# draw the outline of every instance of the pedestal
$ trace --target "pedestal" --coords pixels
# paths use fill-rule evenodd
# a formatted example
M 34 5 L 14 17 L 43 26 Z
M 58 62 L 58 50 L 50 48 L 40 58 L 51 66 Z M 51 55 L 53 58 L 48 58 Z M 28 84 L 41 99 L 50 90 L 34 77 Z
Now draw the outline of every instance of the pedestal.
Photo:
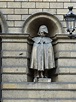
M 51 78 L 40 78 L 39 77 L 38 82 L 51 82 Z

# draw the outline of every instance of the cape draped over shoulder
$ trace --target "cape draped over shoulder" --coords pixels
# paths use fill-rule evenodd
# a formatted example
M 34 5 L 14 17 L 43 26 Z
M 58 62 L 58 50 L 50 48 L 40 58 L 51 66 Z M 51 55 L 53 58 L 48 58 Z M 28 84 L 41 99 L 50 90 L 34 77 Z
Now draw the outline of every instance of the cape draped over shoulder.
M 31 61 L 30 67 L 31 69 L 35 69 L 39 71 L 44 71 L 46 69 L 50 69 L 55 68 L 54 54 L 52 44 L 52 39 L 51 39 L 48 37 L 34 37 L 32 40 L 34 41 L 33 48 L 32 47 Z

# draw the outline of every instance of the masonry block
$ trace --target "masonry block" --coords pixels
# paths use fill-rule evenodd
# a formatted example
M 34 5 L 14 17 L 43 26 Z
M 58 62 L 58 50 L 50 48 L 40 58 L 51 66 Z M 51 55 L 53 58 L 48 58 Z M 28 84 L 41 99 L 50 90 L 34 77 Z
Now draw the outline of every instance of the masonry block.
M 42 3 L 36 2 L 36 8 L 49 8 L 49 3 L 45 2 L 47 3 L 44 3 L 40 2 Z
M 50 8 L 63 8 L 63 3 L 50 3 Z
M 35 8 L 35 2 L 22 2 L 22 8 Z
M 30 58 L 30 54 L 26 51 L 3 51 L 1 55 L 2 57 L 7 58 Z
M 21 15 L 17 15 L 19 14 L 15 15 L 8 15 L 8 20 L 21 20 Z M 12 33 L 13 33 L 13 32 L 12 31 Z
M 28 9 L 15 9 L 15 14 L 28 14 Z
M 76 82 L 76 77 L 75 79 L 76 75 L 72 75 L 68 74 L 70 75 L 58 75 L 54 81 L 59 82 Z
M 76 49 L 76 43 L 75 42 L 73 43 L 64 43 L 64 41 L 62 45 L 62 43 L 57 44 L 54 48 L 55 48 L 55 51 L 66 51 L 64 52 L 69 51 L 73 51 L 73 53 Z
M 7 3 L 5 2 L 0 2 L 0 8 L 6 8 L 7 7 Z
M 15 51 L 16 49 L 18 51 L 23 50 L 27 50 L 28 46 L 27 43 L 12 43 L 8 42 L 10 43 L 2 43 L 2 50 L 11 50 Z
M 43 9 L 43 12 L 47 12 L 52 14 L 56 14 L 56 9 Z
M 33 14 L 38 12 L 42 12 L 42 9 L 29 9 L 29 14 Z
M 72 7 L 76 8 L 76 3 L 64 3 L 64 8 L 69 8 L 67 7 L 74 6 Z
M 68 11 L 68 9 L 57 9 L 57 14 L 65 15 Z
M 8 2 L 8 8 L 21 8 L 21 2 Z
M 65 59 L 61 58 L 59 60 L 58 58 L 57 65 L 60 66 L 72 66 L 70 67 L 74 66 L 75 68 L 76 64 L 76 59 L 72 58 L 73 59 L 66 58 L 68 59 L 63 58 Z
M 6 8 L 4 9 L 5 8 L 1 9 L 2 13 L 5 14 L 14 14 L 14 9 L 8 9 Z
M 28 66 L 27 62 L 28 63 L 27 59 L 23 58 L 3 58 L 2 61 L 2 66 L 10 67 L 8 66 L 13 67 L 18 67 L 16 66 L 20 67 L 18 66 L 23 67 L 27 67 Z
M 14 73 L 21 74 L 23 73 L 24 74 L 28 73 L 28 67 L 27 69 L 24 65 L 24 67 L 2 67 L 2 73 L 6 73 L 4 74 L 10 73 L 11 74 L 13 73 L 16 74 Z
M 18 82 L 16 83 L 21 82 L 21 83 L 24 82 L 22 83 L 29 81 L 30 79 L 30 75 L 24 74 L 3 74 L 2 77 L 2 81 L 3 83 L 7 82 L 5 83 L 14 82 Z M 9 86 L 8 87 L 9 89 Z

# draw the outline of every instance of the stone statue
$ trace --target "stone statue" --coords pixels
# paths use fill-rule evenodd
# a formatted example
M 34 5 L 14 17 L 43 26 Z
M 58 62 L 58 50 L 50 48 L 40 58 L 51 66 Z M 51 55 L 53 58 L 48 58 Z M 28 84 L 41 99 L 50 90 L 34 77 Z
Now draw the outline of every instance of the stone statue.
M 30 68 L 34 70 L 34 81 L 36 81 L 38 77 L 39 78 L 47 78 L 48 74 L 47 76 L 48 73 L 47 73 L 49 69 L 55 68 L 54 55 L 52 44 L 52 38 L 51 40 L 48 36 L 47 38 L 48 31 L 47 27 L 45 25 L 41 25 L 38 32 L 38 37 L 35 37 L 31 39 L 34 41 L 34 42 L 32 50 L 31 59 L 31 61 Z

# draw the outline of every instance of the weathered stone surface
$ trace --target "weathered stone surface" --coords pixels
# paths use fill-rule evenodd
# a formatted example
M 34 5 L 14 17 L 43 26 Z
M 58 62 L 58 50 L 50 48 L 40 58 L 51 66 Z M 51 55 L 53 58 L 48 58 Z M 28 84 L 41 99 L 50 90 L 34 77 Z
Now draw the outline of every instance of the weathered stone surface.
M 28 9 L 15 9 L 15 14 L 28 14 Z M 26 3 L 26 5 L 27 5 L 27 4 Z
M 15 26 L 19 27 L 23 27 L 22 26 L 24 22 L 25 21 L 15 21 L 14 24 L 15 22 Z M 25 38 L 24 40 L 26 40 Z
M 68 59 L 64 58 L 65 59 L 61 58 L 59 60 L 58 58 L 57 65 L 60 66 L 72 66 L 70 67 L 74 66 L 75 68 L 76 64 L 76 59 L 72 58 L 74 59 L 66 58 Z
M 29 14 L 34 14 L 35 13 L 42 12 L 42 9 L 29 9 Z
M 63 99 L 68 98 L 72 97 L 70 98 L 76 98 L 76 91 L 57 91 L 53 90 L 55 91 L 46 90 L 48 91 L 44 90 L 35 90 L 37 91 L 33 90 L 28 90 L 30 91 L 26 90 L 3 90 L 2 93 L 3 98 L 20 98 L 18 99 L 23 98 L 48 98 L 46 99 L 51 98 L 65 98 Z
M 62 74 L 62 73 L 67 74 L 76 74 L 76 67 L 72 67 L 68 66 L 70 67 L 67 66 L 65 67 L 60 67 L 59 69 L 59 73 Z
M 44 12 L 47 12 L 52 14 L 56 14 L 56 9 L 43 9 Z
M 22 39 L 18 38 L 14 39 L 14 38 L 9 39 L 3 38 L 2 40 L 2 44 L 8 43 L 6 44 L 11 43 L 25 43 L 25 47 L 28 41 L 27 39 Z M 10 20 L 10 22 L 11 22 L 11 21 Z
M 38 82 L 51 82 L 51 78 L 40 78 L 39 77 Z
M 64 14 L 65 15 L 68 11 L 68 9 L 57 9 L 57 14 L 59 14 L 63 15 Z
M 0 8 L 6 8 L 7 7 L 7 3 L 5 2 L 0 2 Z
M 1 55 L 3 57 L 10 58 L 8 57 L 13 58 L 11 57 L 19 58 L 17 57 L 24 58 L 30 58 L 30 54 L 26 51 L 3 51 Z
M 35 2 L 22 2 L 22 8 L 35 8 Z
M 76 82 L 76 75 L 65 75 L 61 74 L 63 75 L 58 75 L 54 81 L 59 82 Z
M 49 8 L 49 3 L 47 2 L 43 3 L 45 2 L 40 2 L 42 3 L 38 2 L 36 4 L 36 8 L 46 8 L 44 7 Z
M 24 67 L 2 67 L 2 73 L 19 73 L 17 74 L 24 73 L 28 73 L 28 68 Z
M 57 52 L 55 56 L 57 57 L 55 58 L 76 58 L 76 51 L 60 51 L 58 52 Z
M 58 1 L 61 2 L 70 2 L 70 0 L 57 0 L 58 3 Z
M 64 52 L 69 51 L 76 51 L 76 43 L 62 43 L 64 44 L 60 43 L 56 45 L 55 48 L 55 52 L 56 50 L 59 51 L 66 51 Z M 64 39 L 64 41 L 65 41 L 65 40 Z
M 63 3 L 50 3 L 50 8 L 63 8 Z
M 28 66 L 27 62 L 28 64 L 28 60 L 23 58 L 3 58 L 2 61 L 2 66 L 10 67 L 8 66 L 13 67 L 27 67 Z
M 42 99 L 41 98 L 37 99 L 12 99 L 14 100 L 8 99 L 3 99 L 3 102 L 37 102 L 35 101 L 40 102 L 76 102 L 76 100 L 72 99 L 48 99 L 50 98 L 46 99 Z
M 34 90 L 32 91 L 37 90 L 45 90 L 45 89 L 50 91 L 53 90 L 57 91 L 58 89 L 58 91 L 61 90 L 67 90 L 68 88 L 68 92 L 70 90 L 76 90 L 76 83 L 71 83 L 73 82 L 69 83 L 70 82 L 66 83 L 62 82 L 63 83 L 59 82 L 55 82 L 47 83 L 49 82 L 44 83 L 46 82 L 41 83 L 40 81 L 40 83 L 38 82 L 33 83 L 35 82 L 26 82 L 24 83 L 2 83 L 2 89 L 11 89 L 15 90 L 13 89 L 17 90 L 21 90 L 19 89 L 26 90 Z
M 8 2 L 8 8 L 21 8 L 21 2 Z
M 16 51 L 23 50 L 27 50 L 27 43 L 2 43 L 2 50 L 18 50 Z
M 8 15 L 8 19 L 11 20 L 21 20 L 21 15 Z
M 9 27 L 8 29 L 8 33 L 13 33 L 11 32 L 16 33 L 21 33 L 21 29 L 22 28 L 18 27 L 13 28 L 15 27 Z M 14 22 L 15 20 L 15 18 L 13 18 Z M 12 19 L 10 20 L 12 21 Z
M 20 83 L 24 82 L 28 82 L 27 81 L 29 77 L 30 76 L 28 76 L 25 74 L 3 74 L 2 77 L 2 82 L 8 82 L 6 83 L 13 82 L 22 82 Z
M 64 3 L 64 8 L 69 8 L 67 7 L 74 6 L 72 7 L 76 8 L 75 3 L 71 3 L 73 2 L 69 3 Z
M 12 9 L 8 9 L 4 8 L 6 9 L 1 9 L 2 13 L 7 14 L 14 14 L 14 10 Z

